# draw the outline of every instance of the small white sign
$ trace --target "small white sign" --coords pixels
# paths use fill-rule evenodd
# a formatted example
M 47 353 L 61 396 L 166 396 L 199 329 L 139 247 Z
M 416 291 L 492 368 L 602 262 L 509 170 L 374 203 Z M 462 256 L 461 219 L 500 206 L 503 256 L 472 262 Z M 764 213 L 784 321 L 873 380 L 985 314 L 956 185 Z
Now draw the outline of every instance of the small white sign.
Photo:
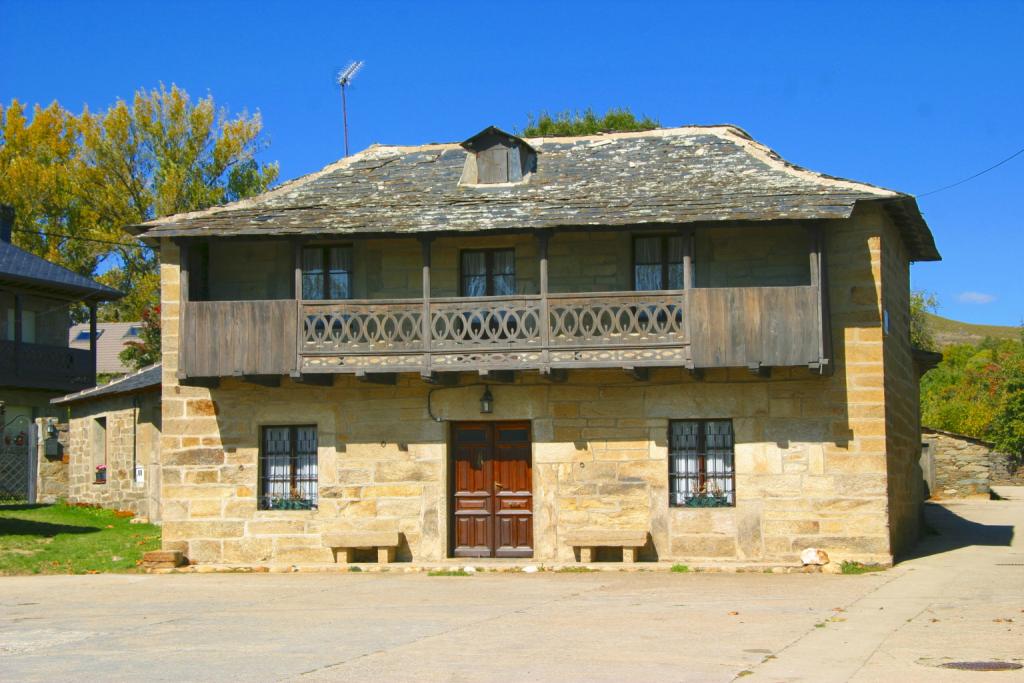
M 138 484 L 144 484 L 144 467 L 140 465 L 136 465 L 134 474 L 135 476 L 135 482 Z

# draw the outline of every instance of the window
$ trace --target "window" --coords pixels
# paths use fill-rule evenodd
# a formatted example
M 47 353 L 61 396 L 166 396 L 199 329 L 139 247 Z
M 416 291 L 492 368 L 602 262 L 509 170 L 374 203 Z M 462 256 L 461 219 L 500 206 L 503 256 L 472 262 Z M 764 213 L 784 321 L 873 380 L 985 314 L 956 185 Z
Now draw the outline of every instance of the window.
M 94 419 L 92 426 L 92 437 L 91 442 L 92 458 L 96 483 L 106 483 L 107 479 L 107 421 L 106 417 L 99 417 Z
M 513 249 L 490 249 L 488 250 L 467 250 L 461 252 L 461 296 L 471 297 L 486 296 L 507 296 L 516 294 L 515 271 L 515 255 Z
M 317 507 L 317 481 L 318 477 L 317 426 L 278 426 L 262 428 L 260 463 L 259 509 L 265 510 L 298 509 L 311 509 Z
M 683 289 L 683 236 L 662 235 L 638 237 L 634 238 L 634 290 L 641 291 L 676 289 Z
M 670 506 L 715 507 L 735 505 L 734 438 L 731 420 L 670 420 L 669 435 L 669 470 Z
M 140 334 L 141 328 L 138 326 L 130 326 L 126 331 L 123 336 L 123 338 L 137 338 Z
M 325 300 L 348 299 L 352 297 L 351 284 L 352 258 L 352 250 L 350 246 L 317 246 L 302 248 L 302 298 L 308 300 Z

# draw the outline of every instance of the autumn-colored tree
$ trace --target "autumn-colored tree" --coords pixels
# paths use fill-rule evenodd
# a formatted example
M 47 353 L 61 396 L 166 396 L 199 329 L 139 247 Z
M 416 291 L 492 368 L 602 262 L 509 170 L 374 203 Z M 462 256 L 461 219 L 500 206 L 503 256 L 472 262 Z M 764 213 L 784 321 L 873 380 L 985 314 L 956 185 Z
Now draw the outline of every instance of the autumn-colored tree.
M 55 102 L 45 108 L 36 106 L 29 121 L 24 105 L 15 100 L 6 108 L 0 105 L 0 202 L 16 206 L 15 242 L 27 250 L 124 291 L 126 298 L 100 308 L 103 319 L 135 320 L 158 302 L 157 259 L 150 248 L 122 233 L 122 227 L 164 215 L 200 209 L 262 192 L 277 179 L 277 164 L 260 164 L 254 156 L 263 148 L 261 117 L 244 112 L 233 118 L 216 108 L 212 95 L 194 102 L 182 88 L 161 86 L 157 90 L 138 90 L 130 103 L 120 100 L 103 113 L 71 114 Z
M 119 357 L 125 365 L 137 370 L 160 361 L 161 335 L 160 306 L 155 307 L 144 309 L 141 314 L 141 327 L 137 340 L 127 342 L 124 349 L 120 352 Z

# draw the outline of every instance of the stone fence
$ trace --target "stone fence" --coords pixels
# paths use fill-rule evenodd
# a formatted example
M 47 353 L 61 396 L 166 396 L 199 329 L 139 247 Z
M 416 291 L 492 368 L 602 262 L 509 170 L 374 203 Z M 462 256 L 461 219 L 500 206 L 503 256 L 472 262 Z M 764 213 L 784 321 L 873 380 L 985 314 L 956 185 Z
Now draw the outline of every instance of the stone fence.
M 1019 458 L 994 451 L 992 444 L 962 435 L 924 427 L 922 431 L 923 462 L 930 459 L 934 480 L 928 482 L 932 498 L 945 497 L 958 497 L 990 493 L 990 485 L 1024 485 L 1024 469 Z

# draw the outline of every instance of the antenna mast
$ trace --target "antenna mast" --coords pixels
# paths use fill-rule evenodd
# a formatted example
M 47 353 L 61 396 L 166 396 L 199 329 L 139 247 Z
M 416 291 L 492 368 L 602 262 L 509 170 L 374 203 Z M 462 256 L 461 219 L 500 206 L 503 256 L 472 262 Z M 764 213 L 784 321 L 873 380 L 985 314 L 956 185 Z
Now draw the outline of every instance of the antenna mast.
M 351 83 L 355 76 L 364 65 L 363 61 L 358 60 L 352 62 L 337 75 L 337 83 L 341 89 L 343 109 L 344 147 L 346 157 L 349 156 L 349 144 L 348 135 L 347 112 L 346 89 Z

